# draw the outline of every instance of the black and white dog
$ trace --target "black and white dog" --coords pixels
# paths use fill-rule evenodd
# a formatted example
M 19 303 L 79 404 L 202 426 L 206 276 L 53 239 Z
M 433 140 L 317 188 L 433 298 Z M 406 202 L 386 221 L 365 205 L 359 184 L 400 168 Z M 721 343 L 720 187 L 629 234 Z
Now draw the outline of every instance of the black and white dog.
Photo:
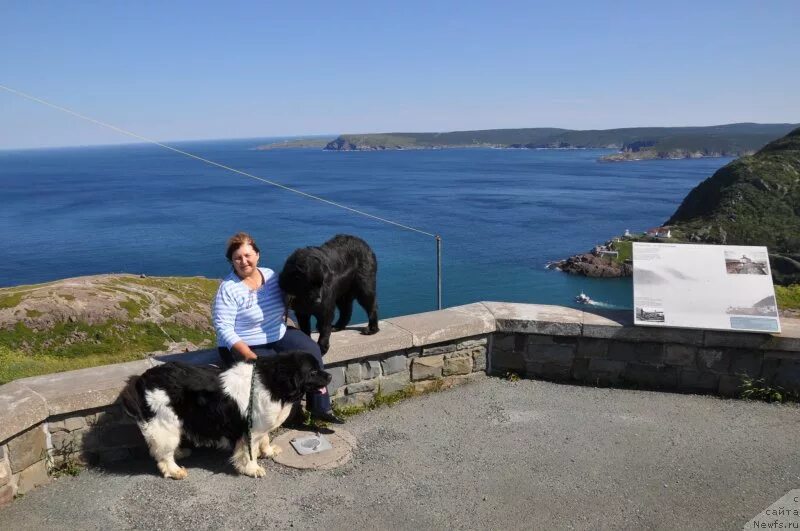
M 123 408 L 137 422 L 161 473 L 166 477 L 183 480 L 187 474 L 186 469 L 175 464 L 176 454 L 182 440 L 201 445 L 234 448 L 231 460 L 238 472 L 253 477 L 263 477 L 266 471 L 256 462 L 259 456 L 272 457 L 278 448 L 270 444 L 269 432 L 282 424 L 291 411 L 292 405 L 307 393 L 325 387 L 332 379 L 327 372 L 320 370 L 314 357 L 306 352 L 293 351 L 258 359 L 252 363 L 241 362 L 224 371 L 210 367 L 194 366 L 178 362 L 171 362 L 149 369 L 140 376 L 132 378 L 122 395 Z M 252 427 L 247 441 L 247 411 L 250 400 L 251 384 L 254 392 L 252 403 Z
M 378 322 L 376 287 L 377 261 L 375 254 L 366 242 L 358 237 L 347 235 L 338 235 L 318 247 L 308 247 L 295 250 L 288 258 L 279 277 L 279 285 L 284 293 L 293 297 L 292 306 L 297 317 L 300 329 L 307 334 L 311 333 L 310 319 L 312 315 L 316 318 L 319 335 L 318 343 L 323 354 L 328 351 L 331 331 L 345 329 L 352 317 L 353 301 L 357 300 L 367 313 L 369 321 L 368 326 L 362 333 L 369 335 L 379 331 Z M 338 307 L 339 317 L 335 325 L 333 324 L 334 314 Z

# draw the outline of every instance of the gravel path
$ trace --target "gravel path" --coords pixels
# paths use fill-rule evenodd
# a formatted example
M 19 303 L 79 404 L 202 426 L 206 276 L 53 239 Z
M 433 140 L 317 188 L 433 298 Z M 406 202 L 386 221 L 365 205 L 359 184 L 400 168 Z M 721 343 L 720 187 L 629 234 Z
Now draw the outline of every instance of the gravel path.
M 792 489 L 800 487 L 800 408 L 793 405 L 773 405 L 686 395 L 572 386 L 533 381 L 510 382 L 489 377 L 471 385 L 413 399 L 352 418 L 346 427 L 360 443 L 352 462 L 334 471 L 296 471 L 267 462 L 268 476 L 259 480 L 233 475 L 224 453 L 198 452 L 184 461 L 190 472 L 186 481 L 165 480 L 155 475 L 155 465 L 147 460 L 125 463 L 113 469 L 84 471 L 78 478 L 64 478 L 28 494 L 0 512 L 0 529 L 178 529 L 321 528 L 331 529 L 552 528 L 737 528 Z

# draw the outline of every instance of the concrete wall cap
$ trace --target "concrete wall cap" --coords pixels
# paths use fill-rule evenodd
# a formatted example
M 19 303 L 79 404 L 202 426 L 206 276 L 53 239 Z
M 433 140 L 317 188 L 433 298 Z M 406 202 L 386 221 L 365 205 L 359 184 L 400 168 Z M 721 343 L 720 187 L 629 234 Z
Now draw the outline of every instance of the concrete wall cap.
M 115 402 L 129 377 L 140 374 L 154 365 L 148 358 L 137 361 L 89 368 L 20 379 L 19 383 L 24 385 L 45 399 L 49 416 L 107 406 Z
M 440 343 L 452 340 L 494 332 L 496 327 L 494 317 L 488 309 L 480 302 L 466 305 L 453 307 L 441 310 L 397 317 L 387 320 L 392 324 L 410 333 L 413 338 L 413 346 L 417 347 L 432 344 Z
M 324 359 L 325 365 L 330 365 L 406 349 L 413 347 L 413 337 L 411 333 L 395 325 L 391 321 L 381 320 L 379 324 L 380 331 L 376 334 L 370 335 L 364 335 L 360 332 L 367 327 L 366 323 L 351 325 L 344 330 L 332 333 L 330 343 L 330 348 Z M 313 333 L 311 339 L 318 340 L 318 333 Z
M 48 415 L 47 406 L 44 398 L 19 381 L 15 381 L 0 386 L 0 430 L 0 443 L 7 440 L 31 427 L 44 421 Z

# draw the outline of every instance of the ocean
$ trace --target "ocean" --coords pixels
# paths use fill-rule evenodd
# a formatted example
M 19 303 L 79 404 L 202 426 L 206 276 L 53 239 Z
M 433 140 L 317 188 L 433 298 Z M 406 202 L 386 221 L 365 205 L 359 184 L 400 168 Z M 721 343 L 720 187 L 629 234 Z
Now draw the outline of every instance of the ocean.
M 315 149 L 254 150 L 264 139 L 174 143 L 179 148 L 257 176 L 443 237 L 443 303 L 444 307 L 484 300 L 569 305 L 580 290 L 600 302 L 625 309 L 631 306 L 631 279 L 586 279 L 544 269 L 547 262 L 582 252 L 627 230 L 640 231 L 663 224 L 692 188 L 732 159 L 721 158 L 613 163 L 596 162 L 607 150 L 528 150 L 462 149 L 359 152 L 327 152 Z M 379 304 L 381 318 L 433 310 L 436 306 L 436 260 L 434 239 L 322 203 L 154 146 L 126 145 L 98 147 L 0 151 L 0 287 L 29 284 L 83 275 L 124 272 L 136 274 L 223 277 L 230 270 L 223 253 L 227 237 L 240 230 L 252 233 L 262 250 L 262 265 L 278 270 L 294 248 L 320 244 L 339 232 L 361 236 L 374 248 L 379 262 Z M 353 322 L 366 320 L 359 308 Z

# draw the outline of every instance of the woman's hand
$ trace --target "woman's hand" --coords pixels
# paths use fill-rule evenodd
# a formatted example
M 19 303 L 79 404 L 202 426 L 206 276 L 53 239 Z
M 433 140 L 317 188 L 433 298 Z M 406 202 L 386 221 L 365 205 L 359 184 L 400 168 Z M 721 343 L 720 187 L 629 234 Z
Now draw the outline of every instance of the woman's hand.
M 253 361 L 257 359 L 257 356 L 244 341 L 240 341 L 232 345 L 231 350 L 239 355 L 240 359 L 244 361 Z

